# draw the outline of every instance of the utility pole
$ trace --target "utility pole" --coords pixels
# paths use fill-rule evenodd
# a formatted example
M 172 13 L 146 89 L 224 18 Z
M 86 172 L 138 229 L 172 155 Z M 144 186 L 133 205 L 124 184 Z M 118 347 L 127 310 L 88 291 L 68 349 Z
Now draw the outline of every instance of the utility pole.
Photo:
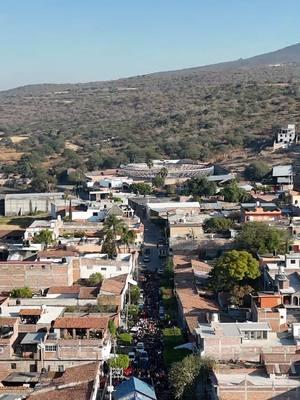
M 125 325 L 127 331 L 128 329 L 128 312 L 129 306 L 131 302 L 130 286 L 130 284 L 128 284 L 128 301 L 126 307 L 126 314 Z
M 108 385 L 107 390 L 109 394 L 109 400 L 112 400 L 112 393 L 114 389 L 113 385 L 112 384 L 112 370 L 110 367 L 109 372 L 109 387 Z

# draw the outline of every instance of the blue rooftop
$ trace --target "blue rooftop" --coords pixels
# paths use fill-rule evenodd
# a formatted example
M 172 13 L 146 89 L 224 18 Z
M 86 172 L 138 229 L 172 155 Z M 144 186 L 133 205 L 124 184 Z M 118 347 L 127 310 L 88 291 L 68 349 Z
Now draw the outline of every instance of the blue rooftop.
M 153 387 L 141 380 L 135 377 L 133 377 L 128 380 L 123 382 L 117 386 L 116 390 L 113 394 L 114 400 L 157 400 L 157 398 Z

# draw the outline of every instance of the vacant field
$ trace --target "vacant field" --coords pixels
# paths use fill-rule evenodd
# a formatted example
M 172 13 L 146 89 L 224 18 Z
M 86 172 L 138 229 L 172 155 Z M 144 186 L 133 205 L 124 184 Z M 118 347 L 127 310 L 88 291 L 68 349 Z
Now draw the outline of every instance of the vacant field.
M 12 149 L 8 149 L 5 147 L 0 147 L 0 162 L 14 162 L 19 161 L 23 153 Z
M 19 135 L 21 136 L 10 136 L 10 138 L 13 144 L 20 143 L 28 138 L 28 136 L 23 136 Z
M 32 216 L 27 216 L 5 217 L 0 217 L 0 230 L 21 230 L 25 229 L 32 224 L 34 220 L 41 219 L 45 220 L 49 219 L 49 215 L 44 213 L 43 213 Z

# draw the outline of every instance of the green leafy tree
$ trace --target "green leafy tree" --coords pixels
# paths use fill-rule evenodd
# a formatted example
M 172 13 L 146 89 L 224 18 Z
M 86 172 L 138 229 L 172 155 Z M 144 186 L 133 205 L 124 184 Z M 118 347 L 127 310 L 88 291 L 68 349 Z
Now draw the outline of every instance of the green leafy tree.
M 165 179 L 160 175 L 158 174 L 153 178 L 152 183 L 154 187 L 159 188 L 163 187 L 165 183 Z
M 129 361 L 129 356 L 126 354 L 120 354 L 113 358 L 112 358 L 108 360 L 108 364 L 110 368 L 115 368 L 126 369 L 129 367 L 130 359 Z
M 230 299 L 231 303 L 237 306 L 242 306 L 244 303 L 245 297 L 247 296 L 255 290 L 249 285 L 245 285 L 239 286 L 241 285 L 235 285 L 232 289 Z
M 98 272 L 95 272 L 90 275 L 88 279 L 88 284 L 92 286 L 96 285 L 100 285 L 103 282 L 104 278 L 102 274 Z
M 210 370 L 214 367 L 215 361 L 209 358 L 203 357 L 199 355 L 188 355 L 180 362 L 176 362 L 172 364 L 169 375 L 169 379 L 174 396 L 176 400 L 185 399 L 190 399 L 194 398 L 195 391 L 197 383 L 200 379 L 203 380 L 207 379 L 208 374 Z
M 213 233 L 220 233 L 229 229 L 232 228 L 234 223 L 231 219 L 223 217 L 213 217 L 208 219 L 204 221 L 203 227 L 206 232 Z
M 131 286 L 130 291 L 130 297 L 131 301 L 133 304 L 137 304 L 140 297 L 140 290 L 138 286 Z
M 130 345 L 132 342 L 133 338 L 131 334 L 129 333 L 123 332 L 125 333 L 120 333 L 118 336 L 119 341 L 122 342 L 123 345 Z
M 116 257 L 117 253 L 116 245 L 115 243 L 115 239 L 112 231 L 110 230 L 109 230 L 106 235 L 104 242 L 101 249 L 102 253 L 108 254 L 109 259 L 110 258 L 112 258 Z
M 55 185 L 56 183 L 56 179 L 55 177 L 50 175 L 45 171 L 41 169 L 37 169 L 34 171 L 34 175 L 31 181 L 30 186 L 31 190 L 35 192 L 47 192 L 51 190 Z
M 232 181 L 232 182 L 226 185 L 220 192 L 221 195 L 224 196 L 224 200 L 227 202 L 235 202 L 235 203 L 248 201 L 251 197 L 245 190 L 239 187 L 236 181 Z
M 109 320 L 108 324 L 108 328 L 111 336 L 114 338 L 116 337 L 117 328 L 114 321 L 113 320 Z
M 53 232 L 48 229 L 43 229 L 45 230 L 41 230 L 39 233 L 34 236 L 33 241 L 35 243 L 45 244 L 47 246 L 54 243 L 55 241 L 53 238 Z
M 267 164 L 263 162 L 258 160 L 251 163 L 245 168 L 244 173 L 245 178 L 251 181 L 260 181 L 270 172 L 270 168 Z
M 197 178 L 193 178 L 187 181 L 183 190 L 183 194 L 197 196 L 211 196 L 216 194 L 217 187 L 215 183 L 216 182 L 211 182 L 205 177 L 199 177 Z
M 137 317 L 139 313 L 139 309 L 138 306 L 134 305 L 130 305 L 129 307 L 128 305 L 128 314 L 131 318 L 135 318 Z
M 32 290 L 28 287 L 23 287 L 21 288 L 15 288 L 11 291 L 10 296 L 14 298 L 32 298 L 33 294 Z
M 241 251 L 233 250 L 227 252 L 222 256 L 218 260 L 214 267 L 212 269 L 209 274 L 209 283 L 212 288 L 217 291 L 224 290 L 228 290 L 233 289 L 234 285 L 238 284 L 243 281 L 253 280 L 257 278 L 260 274 L 259 264 L 257 260 L 251 254 L 246 251 Z
M 285 252 L 288 246 L 288 236 L 286 232 L 282 230 L 270 226 L 265 223 L 261 222 L 248 222 L 243 225 L 241 230 L 236 239 L 236 244 L 238 248 L 247 250 L 254 254 L 263 254 L 277 252 Z
M 152 189 L 150 185 L 146 183 L 135 183 L 130 186 L 130 191 L 136 194 L 145 195 L 149 195 L 152 193 Z

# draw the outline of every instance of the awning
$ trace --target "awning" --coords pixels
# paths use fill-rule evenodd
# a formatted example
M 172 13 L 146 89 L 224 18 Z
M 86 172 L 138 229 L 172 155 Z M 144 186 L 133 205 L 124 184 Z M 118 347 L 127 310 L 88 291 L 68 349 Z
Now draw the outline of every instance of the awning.
M 179 345 L 175 347 L 173 348 L 175 349 L 187 349 L 191 351 L 195 350 L 194 349 L 194 344 L 193 344 L 189 342 L 185 343 L 181 345 Z

